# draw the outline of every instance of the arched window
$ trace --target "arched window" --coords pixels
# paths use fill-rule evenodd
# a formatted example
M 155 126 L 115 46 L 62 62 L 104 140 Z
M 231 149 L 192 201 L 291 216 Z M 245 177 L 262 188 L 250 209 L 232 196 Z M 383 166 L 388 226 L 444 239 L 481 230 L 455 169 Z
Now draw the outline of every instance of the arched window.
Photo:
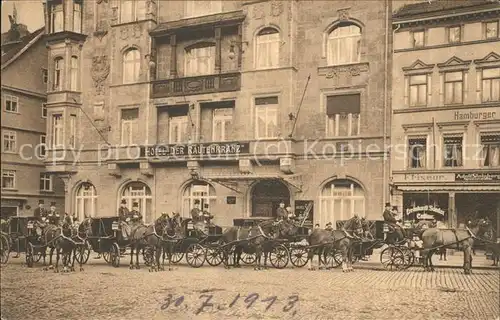
M 135 49 L 129 49 L 124 53 L 123 60 L 123 83 L 133 83 L 139 81 L 140 63 L 141 63 L 140 54 L 139 50 Z
M 154 218 L 152 210 L 152 196 L 150 188 L 145 184 L 141 182 L 131 182 L 126 185 L 122 192 L 121 198 L 119 199 L 119 203 L 124 198 L 127 202 L 127 206 L 129 210 L 132 210 L 133 203 L 137 202 L 139 206 L 139 210 L 144 218 L 144 222 L 148 223 L 152 222 Z
M 263 217 L 276 217 L 278 208 L 281 201 L 285 202 L 285 206 L 291 205 L 290 202 L 290 192 L 287 186 L 278 180 L 262 180 L 253 187 L 251 193 L 252 216 Z
M 86 217 L 84 216 L 90 217 L 94 217 L 97 212 L 97 194 L 95 186 L 89 183 L 82 183 L 79 187 L 76 193 L 75 206 L 75 212 L 77 216 L 79 221 L 81 221 Z
M 72 56 L 71 61 L 71 79 L 70 86 L 71 91 L 78 91 L 79 85 L 79 62 L 78 57 L 74 56 Z
M 365 216 L 365 193 L 362 187 L 355 182 L 347 179 L 338 179 L 327 183 L 321 192 L 320 199 L 320 214 L 318 222 L 322 228 L 329 222 L 332 222 L 333 226 L 335 226 L 336 221 L 350 219 L 355 214 L 361 217 Z
M 184 190 L 183 195 L 183 206 L 182 213 L 183 217 L 190 217 L 190 211 L 194 206 L 194 201 L 199 199 L 201 207 L 200 205 L 201 210 L 205 207 L 205 203 L 209 205 L 209 212 L 216 202 L 216 197 L 215 188 L 211 185 L 205 182 L 193 182 L 188 185 Z
M 337 65 L 355 63 L 360 61 L 360 51 L 361 29 L 360 27 L 351 23 L 344 24 L 340 24 L 333 29 L 328 36 L 327 45 L 327 65 Z
M 265 28 L 257 34 L 256 41 L 256 52 L 255 56 L 256 62 L 256 68 L 271 68 L 279 66 L 280 36 L 279 32 L 274 28 Z
M 54 60 L 54 70 L 53 89 L 56 91 L 60 91 L 63 89 L 62 87 L 64 71 L 64 61 L 62 57 L 59 57 Z
M 208 75 L 215 73 L 215 45 L 210 43 L 205 43 L 191 47 L 186 49 L 185 62 L 185 72 L 186 76 Z

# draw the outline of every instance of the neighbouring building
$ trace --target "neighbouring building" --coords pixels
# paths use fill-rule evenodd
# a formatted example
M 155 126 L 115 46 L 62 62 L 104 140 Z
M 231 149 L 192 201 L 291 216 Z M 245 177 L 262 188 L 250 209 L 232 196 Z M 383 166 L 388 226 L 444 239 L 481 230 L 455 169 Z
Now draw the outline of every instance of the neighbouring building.
M 500 4 L 496 1 L 436 1 L 438 2 L 413 4 L 402 7 L 393 15 L 394 41 L 392 111 L 392 192 L 394 201 L 409 218 L 433 211 L 440 213 L 450 226 L 457 227 L 475 215 L 490 218 L 499 230 L 500 224 L 500 49 L 499 28 Z
M 2 136 L 1 151 L 1 218 L 18 215 L 32 215 L 40 200 L 44 200 L 47 209 L 51 202 L 56 202 L 59 210 L 64 210 L 64 194 L 62 181 L 46 172 L 44 165 L 46 134 L 46 125 L 47 109 L 45 108 L 47 79 L 47 50 L 43 41 L 44 27 L 30 33 L 25 25 L 17 22 L 17 14 L 15 9 L 13 15 L 9 16 L 11 24 L 10 30 L 2 35 L 1 74 L 2 78 L 1 91 L 1 132 Z
M 148 223 L 163 211 L 188 214 L 197 199 L 214 214 L 218 225 L 231 225 L 233 218 L 253 216 L 272 217 L 282 200 L 298 213 L 309 212 L 309 219 L 321 224 L 348 219 L 356 213 L 369 219 L 380 219 L 384 202 L 389 196 L 389 157 L 384 145 L 389 143 L 391 40 L 391 1 L 108 1 L 46 0 L 46 9 L 49 80 L 48 104 L 48 169 L 66 182 L 66 206 L 78 215 L 105 216 L 116 215 L 120 200 L 125 199 L 129 207 L 137 201 Z

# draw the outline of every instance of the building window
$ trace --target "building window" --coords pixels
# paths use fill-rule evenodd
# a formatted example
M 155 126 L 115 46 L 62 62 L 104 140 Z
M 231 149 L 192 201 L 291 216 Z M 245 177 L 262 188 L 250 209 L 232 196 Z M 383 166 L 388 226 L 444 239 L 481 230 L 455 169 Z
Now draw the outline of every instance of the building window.
M 42 103 L 41 113 L 42 113 L 41 117 L 43 118 L 47 118 L 47 112 L 48 114 L 46 103 Z
M 425 31 L 421 30 L 423 31 L 416 31 L 412 33 L 413 39 L 413 47 L 415 48 L 424 47 L 425 43 Z
M 256 40 L 256 68 L 271 68 L 279 66 L 280 40 L 280 34 L 276 29 L 272 28 L 265 28 L 258 33 Z
M 3 134 L 3 151 L 5 152 L 9 152 L 11 153 L 16 152 L 17 149 L 16 144 L 16 140 L 17 136 L 15 131 L 4 131 Z
M 48 82 L 48 69 L 44 68 L 42 68 L 42 80 L 44 84 L 47 84 Z
M 2 188 L 5 189 L 15 189 L 16 187 L 16 171 L 12 170 L 2 170 Z
M 169 119 L 169 143 L 174 144 L 188 142 L 188 115 L 172 115 Z
M 75 148 L 76 144 L 76 137 L 77 133 L 76 126 L 76 115 L 72 114 L 71 116 L 70 114 L 70 137 L 69 144 L 70 142 L 70 147 Z
M 499 25 L 498 21 L 494 21 L 490 22 L 485 22 L 484 25 L 484 33 L 485 39 L 494 39 L 498 38 L 499 33 L 498 30 L 498 25 Z
M 409 83 L 410 89 L 409 87 L 410 97 L 410 106 L 414 107 L 417 106 L 427 106 L 427 75 L 423 75 L 414 75 L 409 77 Z
M 77 33 L 81 33 L 82 31 L 82 4 L 77 2 L 74 2 L 73 5 L 73 32 Z
M 459 43 L 461 40 L 461 27 L 459 26 L 448 27 L 448 42 L 451 43 Z
M 460 71 L 456 72 L 448 72 L 444 74 L 444 88 L 445 104 L 461 104 L 463 101 L 463 72 Z
M 132 109 L 125 109 L 121 110 L 121 145 L 129 145 L 134 144 L 138 135 L 138 131 L 139 108 L 134 108 Z
M 409 138 L 408 141 L 409 148 L 408 153 L 408 160 L 409 158 L 408 167 L 411 168 L 426 168 L 426 146 L 427 138 Z
M 321 192 L 320 199 L 320 210 L 319 221 L 317 221 L 322 228 L 326 223 L 331 222 L 335 226 L 337 221 L 348 220 L 356 214 L 360 217 L 365 217 L 365 193 L 362 187 L 356 182 L 346 179 L 338 179 L 327 183 Z
M 63 147 L 64 145 L 63 136 L 64 138 L 64 127 L 63 118 L 62 114 L 54 114 L 52 117 L 52 146 L 55 147 Z
M 186 16 L 189 17 L 201 16 L 219 13 L 222 12 L 222 4 L 220 0 L 219 1 L 197 0 L 199 1 L 187 0 L 186 3 Z
M 64 21 L 63 6 L 63 2 L 61 1 L 54 1 L 51 7 L 51 32 L 54 33 L 60 32 L 64 31 Z
M 139 211 L 143 217 L 145 223 L 150 223 L 154 220 L 152 209 L 152 196 L 150 188 L 145 184 L 141 182 L 131 182 L 124 188 L 122 192 L 121 199 L 126 200 L 128 209 L 131 210 L 134 202 L 138 203 Z
M 95 217 L 97 210 L 97 194 L 95 186 L 89 183 L 82 183 L 76 192 L 75 211 L 76 215 L 79 221 L 83 221 L 87 217 Z
M 57 91 L 61 91 L 62 89 L 62 85 L 64 70 L 64 62 L 63 58 L 59 57 L 54 60 L 54 77 L 53 90 Z
M 201 209 L 205 208 L 205 204 L 208 204 L 209 208 L 209 211 L 213 208 L 216 203 L 217 199 L 214 187 L 208 183 L 202 182 L 193 182 L 187 186 L 184 190 L 183 195 L 183 207 L 182 211 L 183 217 L 190 217 L 190 209 L 194 208 L 194 204 L 195 200 L 199 200 Z
M 40 176 L 40 191 L 53 191 L 53 179 L 51 175 L 46 173 L 41 173 Z
M 40 138 L 40 145 L 37 150 L 38 150 L 38 156 L 43 159 L 46 155 L 46 135 L 41 135 Z
M 278 137 L 279 133 L 278 122 L 278 97 L 274 96 L 270 97 L 265 97 L 255 98 L 256 122 L 256 139 L 265 138 L 274 138 Z
M 327 45 L 327 65 L 335 65 L 355 63 L 360 61 L 361 28 L 359 26 L 352 24 L 341 24 L 332 30 L 328 36 Z
M 70 85 L 71 91 L 78 91 L 79 85 L 79 62 L 78 57 L 74 56 L 72 56 L 71 61 L 71 81 Z
M 490 69 L 482 69 L 482 102 L 489 102 L 500 101 L 500 68 L 494 68 Z
M 213 110 L 213 130 L 212 141 L 229 141 L 232 130 L 233 114 L 233 108 L 219 108 Z
M 215 62 L 215 46 L 211 44 L 212 45 L 200 47 L 193 47 L 186 50 L 185 63 L 186 76 L 193 76 L 214 74 Z
M 18 113 L 19 111 L 19 107 L 18 109 L 19 104 L 19 100 L 18 97 L 10 95 L 4 95 L 5 106 L 4 107 L 5 111 L 9 112 Z
M 444 150 L 444 167 L 461 167 L 463 164 L 463 137 L 457 137 L 444 137 L 443 142 Z
M 120 19 L 121 23 L 123 23 L 144 20 L 146 17 L 146 0 L 123 0 L 121 3 L 121 15 Z
M 360 134 L 360 94 L 348 94 L 346 95 L 335 95 L 326 97 L 327 128 L 326 129 L 327 136 L 331 137 L 346 136 L 356 136 Z
M 139 80 L 140 65 L 141 63 L 140 54 L 139 50 L 135 49 L 129 49 L 124 53 L 123 60 L 123 83 L 133 83 Z
M 489 133 L 481 135 L 482 154 L 481 163 L 483 167 L 500 167 L 500 133 Z

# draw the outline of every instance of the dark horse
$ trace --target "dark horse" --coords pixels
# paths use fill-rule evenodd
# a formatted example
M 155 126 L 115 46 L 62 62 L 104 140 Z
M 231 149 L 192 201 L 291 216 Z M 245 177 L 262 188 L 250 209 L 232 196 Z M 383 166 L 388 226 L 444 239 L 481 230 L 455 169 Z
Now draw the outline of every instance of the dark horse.
M 163 253 L 162 260 L 162 266 L 164 271 L 165 260 L 168 260 L 168 269 L 169 271 L 173 270 L 171 266 L 172 264 L 172 258 L 176 244 L 185 237 L 184 236 L 182 225 L 182 218 L 179 213 L 172 213 L 172 218 L 167 214 L 166 216 L 167 218 L 162 235 L 161 244 Z
M 131 250 L 130 255 L 130 269 L 140 269 L 139 262 L 139 253 L 147 247 L 153 248 L 153 257 L 149 271 L 164 271 L 163 264 L 160 264 L 160 258 L 162 253 L 163 245 L 162 240 L 167 226 L 170 222 L 170 217 L 166 214 L 161 214 L 159 218 L 155 220 L 153 224 L 149 225 L 140 224 L 133 226 L 129 239 L 130 239 L 130 246 Z M 134 251 L 136 258 L 136 263 L 134 267 L 133 261 Z
M 488 230 L 492 226 L 489 222 L 483 219 L 479 219 L 470 223 L 469 226 L 464 229 L 444 229 L 430 228 L 424 230 L 421 237 L 423 244 L 422 256 L 424 257 L 424 271 L 435 271 L 432 262 L 432 255 L 443 247 L 460 250 L 464 252 L 464 262 L 463 266 L 465 274 L 470 274 L 472 267 L 472 248 L 475 239 L 477 239 Z
M 342 266 L 343 272 L 353 271 L 352 265 L 354 244 L 359 243 L 359 242 L 363 236 L 363 225 L 361 220 L 356 215 L 345 223 L 343 230 L 334 230 L 314 229 L 310 235 L 308 241 L 310 246 L 312 247 L 309 251 L 308 256 L 309 270 L 316 270 L 312 265 L 313 258 L 316 253 L 318 256 L 318 268 L 322 269 L 321 265 L 322 261 L 321 256 L 325 257 L 328 252 L 340 251 L 342 255 Z M 325 265 L 326 268 L 326 261 L 324 261 Z
M 292 223 L 285 220 L 278 222 L 272 220 L 268 220 L 251 227 L 230 227 L 224 231 L 221 240 L 222 244 L 225 248 L 223 256 L 225 268 L 229 268 L 229 258 L 232 250 L 234 247 L 233 258 L 236 267 L 238 266 L 243 251 L 248 252 L 255 251 L 256 259 L 255 258 L 254 270 L 262 270 L 261 262 L 262 254 L 264 254 L 264 264 L 263 268 L 267 270 L 267 263 L 268 255 L 272 248 L 273 240 L 286 238 L 297 233 L 297 227 Z

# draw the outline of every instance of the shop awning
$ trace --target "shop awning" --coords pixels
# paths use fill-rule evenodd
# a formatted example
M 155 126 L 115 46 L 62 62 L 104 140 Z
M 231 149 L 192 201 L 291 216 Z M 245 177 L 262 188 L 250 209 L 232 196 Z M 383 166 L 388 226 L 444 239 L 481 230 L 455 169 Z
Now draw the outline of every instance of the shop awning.
M 426 191 L 437 192 L 441 191 L 445 192 L 447 191 L 462 192 L 471 192 L 476 191 L 474 192 L 487 191 L 500 192 L 500 185 L 494 185 L 460 186 L 452 186 L 446 185 L 448 186 L 398 186 L 398 190 L 405 191 L 411 191 L 428 192 Z

